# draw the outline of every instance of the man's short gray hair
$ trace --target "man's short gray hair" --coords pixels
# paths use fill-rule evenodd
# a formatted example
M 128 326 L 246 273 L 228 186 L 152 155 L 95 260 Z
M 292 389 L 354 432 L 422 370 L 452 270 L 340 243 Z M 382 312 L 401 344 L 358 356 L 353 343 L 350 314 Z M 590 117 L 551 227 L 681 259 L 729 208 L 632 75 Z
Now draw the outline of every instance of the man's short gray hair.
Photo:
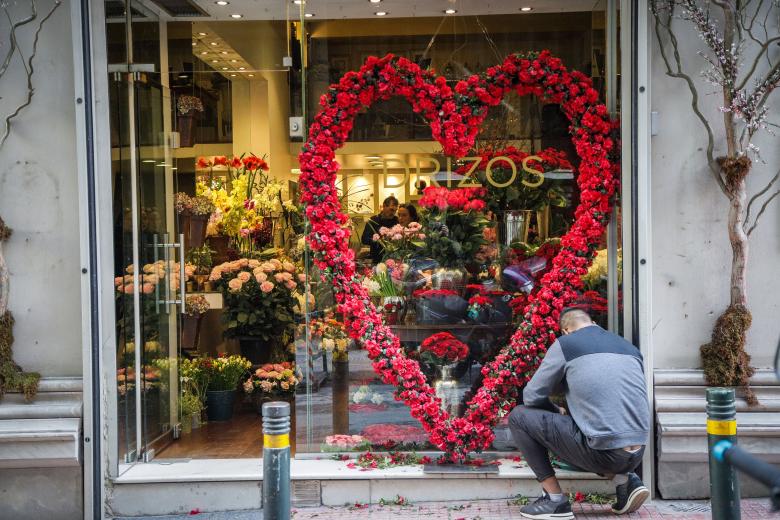
M 561 330 L 569 330 L 574 329 L 581 325 L 587 325 L 592 323 L 592 320 L 589 314 L 584 310 L 578 307 L 568 307 L 561 311 L 559 319 L 559 325 Z

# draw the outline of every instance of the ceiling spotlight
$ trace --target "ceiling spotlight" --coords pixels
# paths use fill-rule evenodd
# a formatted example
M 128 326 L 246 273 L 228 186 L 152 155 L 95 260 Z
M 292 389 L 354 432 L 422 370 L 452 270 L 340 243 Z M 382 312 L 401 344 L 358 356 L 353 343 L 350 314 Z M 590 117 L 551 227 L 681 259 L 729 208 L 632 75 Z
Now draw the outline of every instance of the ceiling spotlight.
M 217 5 L 221 6 L 225 6 L 229 4 L 229 1 L 225 0 L 218 0 L 214 3 Z
M 215 59 L 214 60 L 213 58 L 212 63 L 218 63 L 219 60 Z
M 370 4 L 371 3 L 377 4 L 381 2 L 383 0 L 369 0 Z
M 243 67 L 239 67 L 239 70 L 243 70 L 241 71 L 245 70 L 245 67 L 241 66 Z
M 208 54 L 208 51 L 201 51 L 200 53 L 201 55 L 205 55 Z
M 457 10 L 453 9 L 447 9 L 443 11 L 446 14 L 453 14 L 457 13 Z
M 385 11 L 378 11 L 380 12 L 375 12 L 375 15 L 378 16 L 385 16 L 389 13 Z
M 205 32 L 199 32 L 198 35 L 201 36 L 207 36 L 207 33 Z
M 533 10 L 533 7 L 525 6 L 527 7 L 521 7 L 520 10 L 522 12 L 529 12 Z
M 305 1 L 303 0 L 293 0 L 293 3 L 297 5 L 301 5 L 305 4 Z
M 229 75 L 232 77 L 236 77 L 238 75 L 234 73 L 233 73 Z
M 231 59 L 230 61 L 231 63 L 235 63 L 239 60 L 233 59 Z
M 218 42 L 211 42 L 210 45 L 215 46 L 219 45 L 218 44 Z
M 193 41 L 192 44 L 192 46 L 196 46 L 197 44 L 197 42 Z
M 248 77 L 254 77 L 254 74 L 248 74 Z
M 228 70 L 228 67 L 222 67 L 222 70 Z
M 314 17 L 314 14 L 310 13 L 306 13 L 305 12 L 304 17 L 309 18 Z
M 231 14 L 230 16 L 235 19 L 239 19 L 243 17 L 243 15 L 239 14 Z

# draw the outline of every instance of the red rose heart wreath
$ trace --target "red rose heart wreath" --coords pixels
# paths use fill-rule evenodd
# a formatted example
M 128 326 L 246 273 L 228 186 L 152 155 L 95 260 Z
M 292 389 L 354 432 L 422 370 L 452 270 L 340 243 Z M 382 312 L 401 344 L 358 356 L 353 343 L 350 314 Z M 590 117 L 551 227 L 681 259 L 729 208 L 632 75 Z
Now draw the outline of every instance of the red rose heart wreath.
M 359 70 L 346 73 L 337 84 L 331 85 L 320 101 L 321 108 L 309 130 L 309 139 L 300 155 L 302 198 L 311 227 L 308 242 L 324 278 L 332 283 L 339 310 L 344 314 L 350 335 L 362 344 L 383 381 L 396 387 L 396 398 L 406 403 L 428 433 L 431 442 L 445 452 L 449 461 L 462 462 L 470 452 L 485 449 L 493 441 L 493 427 L 501 415 L 512 409 L 523 385 L 528 381 L 543 358 L 547 348 L 557 337 L 559 311 L 575 299 L 607 224 L 617 183 L 616 141 L 610 136 L 616 127 L 588 77 L 576 71 L 568 72 L 560 60 L 546 51 L 524 55 L 512 54 L 500 64 L 449 87 L 446 80 L 404 58 L 388 55 L 383 58 L 370 57 Z M 559 104 L 570 121 L 572 138 L 581 161 L 577 180 L 581 193 L 573 225 L 561 242 L 563 247 L 553 261 L 553 268 L 542 278 L 540 288 L 524 310 L 524 321 L 495 359 L 483 367 L 484 383 L 467 406 L 464 417 L 452 417 L 440 408 L 441 403 L 417 363 L 406 356 L 395 334 L 385 325 L 356 274 L 354 254 L 348 246 L 348 217 L 342 212 L 335 183 L 338 167 L 334 152 L 344 144 L 351 130 L 356 113 L 378 101 L 401 95 L 428 120 L 434 136 L 442 145 L 445 154 L 463 157 L 471 147 L 490 106 L 497 105 L 511 89 L 522 95 L 533 94 L 545 102 Z

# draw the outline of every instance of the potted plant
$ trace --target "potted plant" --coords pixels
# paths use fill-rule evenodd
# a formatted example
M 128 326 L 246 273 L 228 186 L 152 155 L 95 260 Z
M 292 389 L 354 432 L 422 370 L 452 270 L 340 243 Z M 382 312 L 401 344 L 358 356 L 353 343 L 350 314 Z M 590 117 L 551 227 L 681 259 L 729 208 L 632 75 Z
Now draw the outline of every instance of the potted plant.
M 174 206 L 178 216 L 179 230 L 184 235 L 185 245 L 185 249 L 199 248 L 204 244 L 206 236 L 208 223 L 211 215 L 215 208 L 213 202 L 206 197 L 200 196 L 191 197 L 187 194 L 182 192 L 177 192 L 174 198 Z
M 236 391 L 239 383 L 251 366 L 251 362 L 242 356 L 222 354 L 215 358 L 205 358 L 202 363 L 207 375 L 206 405 L 208 421 L 226 421 L 232 419 Z
M 201 100 L 197 97 L 189 95 L 180 95 L 177 100 L 177 127 L 180 137 L 180 147 L 191 147 L 195 144 L 194 140 L 195 120 L 197 114 L 203 112 L 204 108 Z
M 210 305 L 203 295 L 196 294 L 187 296 L 185 302 L 185 315 L 182 321 L 181 348 L 197 351 L 199 345 L 200 327 L 203 315 L 210 309 Z
M 194 278 L 197 290 L 207 290 L 210 283 L 208 279 L 213 263 L 213 255 L 217 252 L 205 243 L 199 247 L 195 247 L 187 252 L 187 262 L 192 264 L 195 268 L 195 273 Z
M 300 379 L 299 375 L 293 362 L 283 362 L 281 363 L 268 363 L 256 368 L 244 382 L 243 388 L 246 393 L 252 396 L 256 405 L 258 414 L 262 415 L 262 403 L 278 400 L 291 402 L 291 410 L 294 404 L 294 398 L 296 387 Z
M 469 274 L 464 267 L 466 262 L 472 259 L 486 242 L 483 232 L 489 221 L 483 212 L 486 206 L 484 199 L 486 191 L 482 188 L 462 188 L 451 190 L 445 187 L 427 187 L 419 203 L 424 210 L 422 220 L 425 239 L 424 253 L 438 264 L 431 278 L 432 288 L 451 290 L 463 295 Z
M 469 355 L 469 347 L 449 332 L 440 332 L 430 336 L 421 343 L 419 350 L 420 359 L 424 362 L 434 366 L 437 374 L 433 385 L 435 393 L 442 401 L 442 408 L 457 417 L 461 397 L 458 392 L 457 385 L 453 372 L 458 363 L 465 361 Z
M 225 306 L 222 317 L 224 326 L 223 334 L 227 338 L 238 338 L 242 354 L 255 364 L 286 361 L 288 356 L 287 348 L 294 337 L 299 274 L 293 263 L 275 258 L 264 262 L 254 259 L 243 258 L 218 265 L 212 271 L 210 279 L 223 294 Z
M 196 395 L 185 391 L 181 396 L 181 400 L 180 404 L 181 408 L 181 420 L 182 432 L 186 434 L 191 433 L 192 430 L 196 421 L 200 424 L 200 416 L 203 408 L 202 404 Z
M 202 413 L 206 406 L 206 393 L 208 386 L 208 373 L 205 367 L 205 358 L 196 358 L 192 359 L 184 358 L 179 358 L 179 375 L 182 391 L 182 395 L 189 394 L 196 397 L 199 403 L 199 409 L 200 413 L 193 413 L 191 422 L 192 426 L 196 428 L 200 426 L 202 417 Z M 190 410 L 194 410 L 194 406 L 190 403 Z M 184 417 L 184 408 L 181 413 Z

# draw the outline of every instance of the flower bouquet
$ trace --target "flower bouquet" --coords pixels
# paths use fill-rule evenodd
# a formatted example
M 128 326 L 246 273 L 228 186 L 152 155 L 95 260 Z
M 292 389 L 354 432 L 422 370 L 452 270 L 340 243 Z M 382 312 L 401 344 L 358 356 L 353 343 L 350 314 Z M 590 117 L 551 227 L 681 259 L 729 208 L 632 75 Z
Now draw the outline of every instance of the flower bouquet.
M 321 446 L 321 452 L 327 452 L 361 451 L 369 450 L 372 447 L 370 441 L 361 435 L 350 435 L 338 434 L 325 437 L 325 441 Z
M 421 344 L 419 349 L 420 353 L 420 357 L 422 361 L 438 366 L 449 365 L 463 361 L 469 356 L 469 349 L 467 345 L 459 340 L 449 332 L 440 332 L 425 339 Z
M 334 360 L 347 360 L 347 351 L 350 340 L 343 323 L 330 316 L 320 320 L 313 320 L 310 324 L 310 331 L 311 337 L 320 339 L 321 350 L 332 353 Z
M 215 358 L 203 358 L 202 365 L 207 376 L 207 389 L 206 394 L 207 414 L 209 421 L 224 421 L 232 419 L 236 390 L 240 381 L 251 366 L 251 362 L 242 356 L 222 354 Z
M 185 302 L 185 316 L 182 322 L 181 338 L 180 341 L 182 348 L 190 348 L 197 351 L 199 343 L 201 320 L 202 315 L 210 309 L 210 305 L 204 296 L 199 294 L 187 295 Z
M 383 249 L 385 259 L 403 260 L 413 255 L 425 246 L 425 234 L 422 230 L 422 225 L 417 222 L 412 222 L 405 226 L 398 224 L 390 228 L 384 226 L 379 228 L 378 232 L 373 235 L 372 240 L 379 243 Z
M 180 135 L 180 145 L 183 147 L 190 147 L 194 145 L 194 128 L 195 116 L 199 113 L 203 112 L 204 108 L 201 100 L 197 97 L 189 95 L 182 95 L 178 97 L 176 104 L 177 106 L 177 130 Z
M 264 402 L 275 400 L 292 401 L 295 393 L 296 387 L 300 380 L 300 376 L 297 372 L 294 362 L 284 362 L 282 363 L 268 363 L 257 368 L 243 384 L 243 388 L 246 393 L 253 396 L 258 413 L 262 415 L 262 406 Z
M 287 354 L 285 349 L 294 337 L 295 327 L 295 312 L 298 302 L 296 295 L 298 286 L 296 268 L 291 262 L 274 259 L 264 262 L 253 259 L 242 258 L 231 262 L 227 262 L 214 267 L 209 278 L 224 295 L 225 307 L 223 312 L 224 336 L 228 338 L 237 338 L 242 341 L 242 353 L 256 363 L 262 363 L 270 361 L 283 361 Z

